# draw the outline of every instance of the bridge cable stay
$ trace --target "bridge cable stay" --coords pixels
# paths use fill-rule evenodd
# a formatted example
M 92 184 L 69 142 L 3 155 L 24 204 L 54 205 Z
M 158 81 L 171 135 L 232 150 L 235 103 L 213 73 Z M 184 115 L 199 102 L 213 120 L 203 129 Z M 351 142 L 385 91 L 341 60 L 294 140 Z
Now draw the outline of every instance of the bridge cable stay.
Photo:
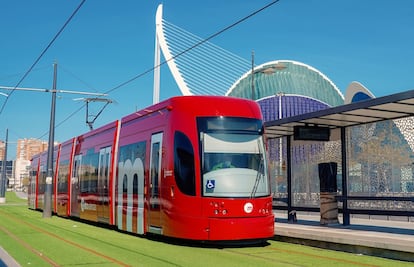
M 244 73 L 251 68 L 251 61 L 243 58 L 220 47 L 208 41 L 185 30 L 162 18 L 162 5 L 160 5 L 157 11 L 156 20 L 156 57 L 157 55 L 157 46 L 162 52 L 164 58 L 168 59 L 167 63 L 172 74 L 177 84 L 183 95 L 225 95 L 229 89 L 240 77 Z M 154 76 L 154 85 L 158 74 Z M 154 86 L 154 96 L 157 89 Z M 156 98 L 153 103 L 157 103 Z M 155 63 L 157 66 L 157 59 Z

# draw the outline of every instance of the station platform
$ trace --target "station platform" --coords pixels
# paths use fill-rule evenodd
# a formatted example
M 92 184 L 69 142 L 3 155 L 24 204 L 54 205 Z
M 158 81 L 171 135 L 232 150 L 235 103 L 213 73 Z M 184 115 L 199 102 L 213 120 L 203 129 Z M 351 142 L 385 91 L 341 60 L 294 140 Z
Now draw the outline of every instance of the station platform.
M 319 213 L 310 213 L 296 214 L 296 222 L 288 222 L 287 217 L 287 213 L 282 213 L 274 212 L 276 217 L 275 224 L 275 240 L 295 243 L 313 246 L 328 249 L 343 251 L 360 254 L 369 255 L 393 259 L 414 262 L 414 221 L 404 221 L 364 218 L 351 218 L 350 225 L 346 226 L 342 225 L 342 217 L 338 217 L 339 223 L 335 224 L 321 225 Z

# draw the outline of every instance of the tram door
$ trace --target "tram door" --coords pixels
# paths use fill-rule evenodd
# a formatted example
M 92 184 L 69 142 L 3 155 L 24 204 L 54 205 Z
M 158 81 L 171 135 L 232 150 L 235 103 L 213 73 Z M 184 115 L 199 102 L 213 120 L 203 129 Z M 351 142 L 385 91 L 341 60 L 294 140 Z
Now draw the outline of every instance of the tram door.
M 110 163 L 111 147 L 107 147 L 100 150 L 99 158 L 98 179 L 98 196 L 97 211 L 98 221 L 101 222 L 109 223 L 109 177 Z
M 80 170 L 82 155 L 76 155 L 74 159 L 74 163 L 73 168 L 71 179 L 71 192 L 70 196 L 71 210 L 71 216 L 75 216 L 79 217 L 80 211 L 80 202 L 79 198 L 80 190 Z
M 162 139 L 163 133 L 153 134 L 151 140 L 150 165 L 150 183 L 149 188 L 150 192 L 149 197 L 149 215 L 148 219 L 149 223 L 149 231 L 152 232 L 161 234 L 160 206 L 160 196 L 159 191 L 161 171 L 162 147 Z

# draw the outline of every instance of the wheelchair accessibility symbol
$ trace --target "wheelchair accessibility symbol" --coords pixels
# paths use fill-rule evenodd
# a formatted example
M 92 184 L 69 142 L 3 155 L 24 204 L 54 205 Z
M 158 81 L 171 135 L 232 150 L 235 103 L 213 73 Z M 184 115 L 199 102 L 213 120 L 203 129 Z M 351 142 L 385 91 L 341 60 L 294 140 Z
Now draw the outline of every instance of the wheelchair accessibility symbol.
M 206 188 L 209 189 L 214 189 L 215 187 L 215 180 L 207 180 L 206 184 Z

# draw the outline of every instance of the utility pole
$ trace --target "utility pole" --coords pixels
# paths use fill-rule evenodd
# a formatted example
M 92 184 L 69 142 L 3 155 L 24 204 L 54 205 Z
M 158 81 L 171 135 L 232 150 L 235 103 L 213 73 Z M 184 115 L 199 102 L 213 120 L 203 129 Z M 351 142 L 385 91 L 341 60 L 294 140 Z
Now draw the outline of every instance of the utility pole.
M 7 152 L 8 134 L 8 129 L 6 129 L 6 137 L 4 153 L 4 157 L 2 163 L 2 169 L 0 183 L 0 204 L 3 203 L 7 202 L 6 201 L 5 195 L 7 178 L 6 174 L 7 174 L 6 170 L 7 162 Z
M 44 195 L 44 199 L 43 218 L 50 218 L 52 215 L 52 202 L 53 174 L 54 176 L 53 169 L 53 164 L 54 142 L 55 115 L 56 97 L 57 70 L 57 63 L 54 63 L 54 70 L 52 91 L 51 110 L 50 118 L 49 137 L 48 143 L 47 162 L 47 167 L 46 165 L 47 170 L 46 181 L 45 180 L 46 185 Z
M 254 67 L 254 51 L 252 51 L 251 60 L 251 99 L 254 100 L 255 100 L 255 92 L 254 75 L 255 74 Z
M 0 89 L 11 90 L 33 91 L 38 92 L 52 92 L 52 98 L 50 118 L 49 136 L 47 158 L 47 171 L 45 183 L 44 201 L 43 214 L 43 218 L 47 218 L 51 217 L 52 213 L 52 206 L 53 184 L 53 179 L 54 175 L 53 168 L 54 141 L 55 119 L 56 93 L 64 93 L 75 94 L 88 95 L 103 96 L 107 96 L 107 94 L 75 91 L 61 90 L 56 90 L 57 76 L 57 63 L 53 63 L 54 69 L 53 84 L 52 89 L 32 88 L 11 87 L 7 86 L 0 86 Z M 6 94 L 0 93 L 2 95 L 7 96 Z M 1 188 L 1 182 L 0 184 L 0 190 Z

